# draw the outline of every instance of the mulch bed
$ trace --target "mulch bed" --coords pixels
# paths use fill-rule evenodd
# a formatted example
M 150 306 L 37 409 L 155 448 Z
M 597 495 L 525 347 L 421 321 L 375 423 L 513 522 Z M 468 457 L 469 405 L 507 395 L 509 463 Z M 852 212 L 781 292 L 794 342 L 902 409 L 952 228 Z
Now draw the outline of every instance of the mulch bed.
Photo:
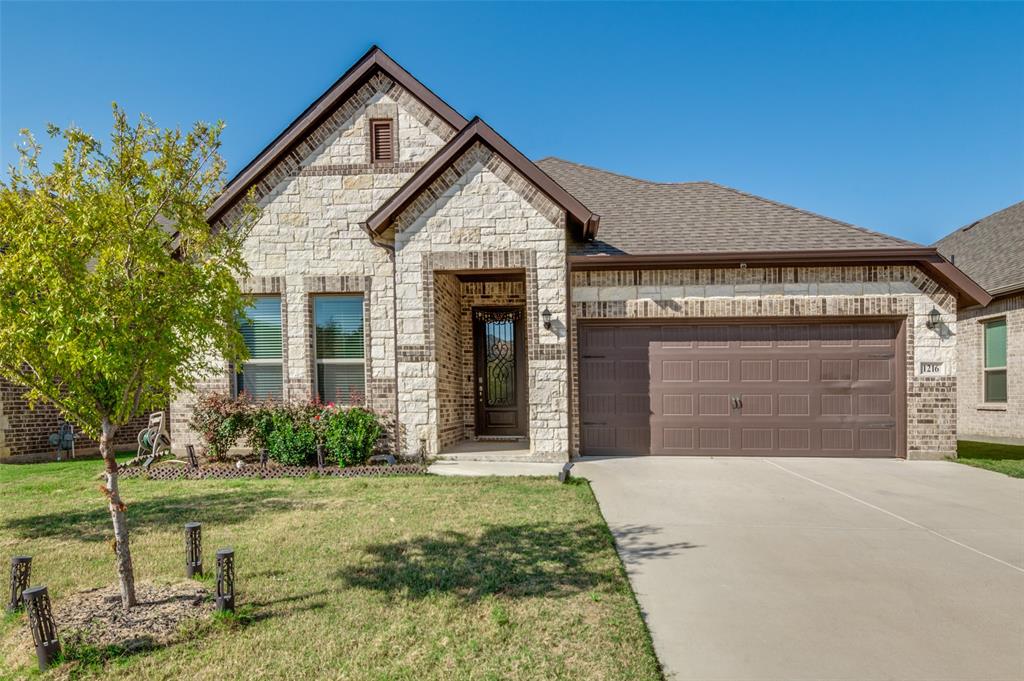
M 115 585 L 72 594 L 57 600 L 53 605 L 54 619 L 63 645 L 85 644 L 100 647 L 114 646 L 128 653 L 167 645 L 176 641 L 182 632 L 182 624 L 191 619 L 208 617 L 214 609 L 209 590 L 196 583 L 161 585 L 143 582 L 135 585 L 138 605 L 127 610 L 122 609 L 119 588 Z M 26 626 L 24 641 L 19 647 L 25 650 L 24 658 L 34 657 L 32 640 Z
M 121 477 L 157 480 L 257 478 L 263 479 L 315 477 L 316 476 L 345 478 L 414 475 L 426 474 L 427 468 L 420 464 L 405 464 L 349 467 L 327 466 L 320 468 L 313 466 L 290 466 L 247 464 L 240 467 L 226 464 L 216 465 L 202 465 L 197 468 L 179 464 L 156 463 L 149 470 L 142 467 L 123 467 L 119 469 Z

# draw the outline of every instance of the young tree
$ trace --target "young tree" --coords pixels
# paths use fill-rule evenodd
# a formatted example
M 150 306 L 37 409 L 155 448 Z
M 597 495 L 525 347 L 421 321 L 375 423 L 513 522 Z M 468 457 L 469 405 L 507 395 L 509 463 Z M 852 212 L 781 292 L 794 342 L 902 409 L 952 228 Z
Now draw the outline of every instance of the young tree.
M 98 442 L 105 467 L 105 493 L 113 525 L 116 562 L 124 608 L 136 603 L 125 503 L 120 494 L 113 445 L 114 434 L 135 415 L 164 407 L 173 392 L 192 389 L 196 378 L 228 361 L 243 360 L 246 348 L 235 323 L 248 301 L 237 281 L 249 273 L 240 248 L 259 211 L 248 200 L 230 226 L 207 224 L 206 211 L 223 187 L 225 165 L 218 153 L 223 125 L 196 124 L 190 131 L 161 130 L 145 115 L 132 125 L 116 103 L 109 151 L 81 129 L 48 127 L 49 137 L 62 140 L 64 153 L 48 173 L 41 170 L 40 144 L 25 130 L 17 164 L 10 167 L 7 182 L 0 182 L 0 375 L 25 386 L 29 401 L 46 400 Z

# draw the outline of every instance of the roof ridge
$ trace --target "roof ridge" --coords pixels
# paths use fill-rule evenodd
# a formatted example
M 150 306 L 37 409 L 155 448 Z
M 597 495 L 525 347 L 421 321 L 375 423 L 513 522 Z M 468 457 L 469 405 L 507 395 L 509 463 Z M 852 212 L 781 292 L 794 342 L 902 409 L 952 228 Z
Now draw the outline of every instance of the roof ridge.
M 681 186 L 699 184 L 715 184 L 707 180 L 688 181 L 678 182 L 666 182 L 656 181 L 624 174 L 590 165 L 568 160 L 560 157 L 549 155 L 536 161 L 538 164 L 544 161 L 551 160 L 557 161 L 589 170 L 650 185 L 659 186 Z
M 967 231 L 972 228 L 985 221 L 1008 211 L 1024 205 L 1024 200 L 1021 200 L 987 215 L 966 224 L 954 230 L 948 234 L 943 239 L 954 234 Z
M 704 183 L 749 198 L 765 203 L 804 214 L 816 218 L 825 220 L 837 225 L 853 229 L 868 234 L 885 238 L 915 247 L 919 247 L 923 245 L 882 232 L 876 231 L 805 209 L 754 194 L 712 181 L 704 181 Z

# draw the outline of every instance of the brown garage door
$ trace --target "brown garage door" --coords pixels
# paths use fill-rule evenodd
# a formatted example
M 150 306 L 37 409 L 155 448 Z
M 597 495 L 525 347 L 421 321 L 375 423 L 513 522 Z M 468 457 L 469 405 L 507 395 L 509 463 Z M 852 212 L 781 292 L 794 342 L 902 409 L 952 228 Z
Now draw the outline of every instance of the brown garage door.
M 892 457 L 902 455 L 901 435 L 904 394 L 897 321 L 872 322 L 631 324 L 583 323 L 580 329 L 580 375 L 581 441 L 583 454 L 767 455 Z

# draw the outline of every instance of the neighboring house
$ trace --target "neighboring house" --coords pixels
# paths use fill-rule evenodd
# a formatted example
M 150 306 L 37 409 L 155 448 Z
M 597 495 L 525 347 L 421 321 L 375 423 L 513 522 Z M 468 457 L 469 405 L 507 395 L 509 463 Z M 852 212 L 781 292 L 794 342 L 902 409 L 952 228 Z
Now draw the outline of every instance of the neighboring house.
M 1024 442 L 1024 202 L 1020 202 L 955 231 L 935 244 L 938 250 L 991 294 L 993 300 L 986 306 L 960 310 L 958 329 L 958 433 L 961 439 L 1005 438 Z
M 11 463 L 52 459 L 56 457 L 55 448 L 49 444 L 50 434 L 56 434 L 65 421 L 55 407 L 48 403 L 37 403 L 33 409 L 23 397 L 25 388 L 0 378 L 0 462 Z M 114 442 L 116 449 L 133 448 L 139 431 L 146 427 L 147 417 L 141 417 L 134 420 L 116 433 Z M 98 453 L 98 444 L 80 434 L 76 439 L 76 454 Z
M 210 221 L 230 223 L 239 201 L 252 190 L 265 211 L 245 245 L 253 276 L 243 284 L 255 296 L 254 323 L 245 329 L 254 360 L 208 379 L 199 389 L 365 404 L 397 417 L 397 449 L 404 455 L 494 451 L 535 460 L 563 460 L 578 454 L 716 454 L 935 457 L 955 454 L 956 309 L 989 301 L 986 293 L 933 250 L 708 182 L 666 184 L 643 181 L 553 158 L 533 163 L 480 119 L 467 120 L 375 47 L 234 178 L 209 212 Z M 199 440 L 187 427 L 194 396 L 182 395 L 171 404 L 174 447 Z

